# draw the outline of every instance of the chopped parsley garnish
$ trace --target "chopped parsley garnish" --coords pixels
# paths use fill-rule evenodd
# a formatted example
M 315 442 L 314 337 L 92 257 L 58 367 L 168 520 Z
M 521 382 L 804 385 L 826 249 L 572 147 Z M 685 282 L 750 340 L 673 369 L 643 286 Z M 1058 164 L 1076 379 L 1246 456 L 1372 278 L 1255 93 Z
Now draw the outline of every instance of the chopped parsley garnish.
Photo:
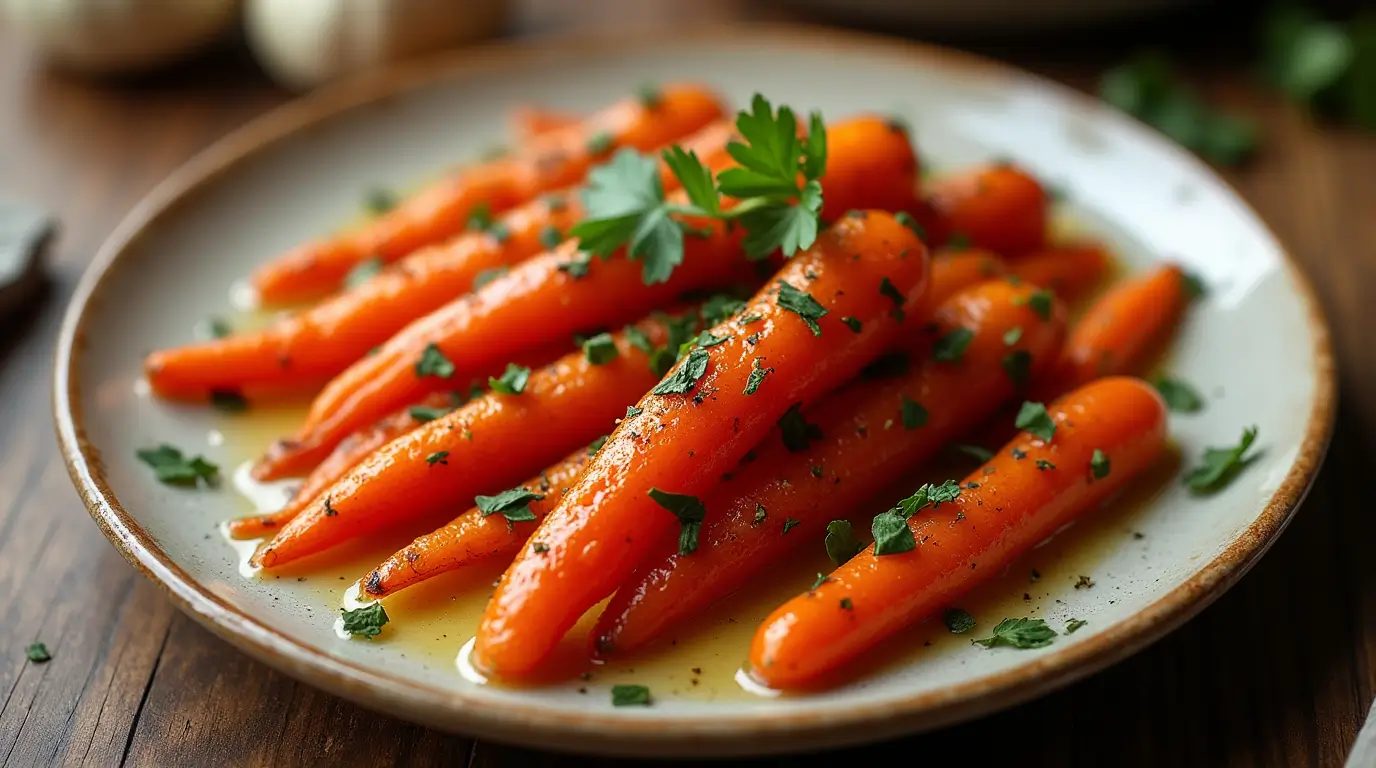
M 454 365 L 435 343 L 430 343 L 425 348 L 420 358 L 414 366 L 415 373 L 418 378 L 424 378 L 430 376 L 445 379 L 452 377 L 456 370 Z
M 643 409 L 635 406 L 627 406 L 625 418 L 631 418 L 639 415 L 643 413 Z
M 876 557 L 907 552 L 916 548 L 916 542 L 904 516 L 895 508 L 876 515 L 873 519 L 871 528 L 874 539 L 874 553 Z
M 508 363 L 507 367 L 499 378 L 489 377 L 489 386 L 493 392 L 505 395 L 518 395 L 524 392 L 531 373 L 531 368 L 520 366 L 513 363 Z
M 1111 462 L 1108 456 L 1100 449 L 1094 449 L 1090 463 L 1091 475 L 1095 480 L 1107 478 L 1110 474 L 1111 470 Z
M 343 630 L 350 635 L 370 639 L 379 635 L 384 625 L 388 623 L 389 618 L 381 602 L 373 602 L 353 610 L 341 610 Z
M 679 555 L 689 555 L 696 551 L 699 543 L 698 539 L 701 525 L 706 513 L 705 507 L 699 498 L 691 495 L 670 493 L 651 488 L 648 493 L 651 499 L 678 518 L 681 526 L 678 547 Z
M 832 521 L 828 524 L 824 543 L 826 554 L 835 565 L 840 566 L 858 554 L 864 548 L 855 537 L 851 523 L 847 520 L 841 519 Z
M 567 199 L 562 194 L 550 193 L 545 195 L 541 198 L 550 212 L 559 212 L 565 210 L 568 204 Z
M 831 579 L 826 574 L 818 572 L 815 580 L 808 591 L 811 592 L 816 590 Z
M 44 663 L 51 660 L 52 656 L 46 646 L 43 642 L 34 642 L 25 647 L 25 653 L 28 660 L 34 663 Z
M 449 451 L 437 451 L 427 456 L 426 459 L 427 464 L 433 466 L 437 464 L 448 465 L 447 459 L 449 455 Z
M 355 289 L 384 270 L 385 263 L 381 258 L 373 257 L 360 262 L 347 273 L 344 282 L 346 289 Z
M 472 210 L 466 223 L 467 229 L 471 231 L 486 232 L 492 227 L 494 220 L 491 213 L 490 208 L 486 202 L 479 202 Z
M 652 701 L 649 688 L 643 685 L 631 684 L 619 684 L 613 686 L 611 690 L 612 705 L 617 707 L 626 706 L 649 706 Z
M 963 327 L 958 327 L 938 338 L 933 346 L 932 355 L 934 360 L 942 362 L 956 362 L 961 359 L 975 335 L 971 329 Z
M 925 426 L 929 420 L 929 412 L 920 404 L 904 395 L 901 402 L 901 415 L 903 427 L 908 430 L 916 429 Z
M 1030 294 L 1025 297 L 1018 297 L 1012 302 L 1016 305 L 1026 305 L 1031 309 L 1043 320 L 1049 320 L 1053 309 L 1054 295 L 1052 291 L 1045 289 L 1041 289 Z
M 817 440 L 823 437 L 820 427 L 814 424 L 807 422 L 801 411 L 802 403 L 795 403 L 780 418 L 777 423 L 780 429 L 785 447 L 791 452 L 800 452 L 808 449 L 811 440 Z
M 1066 635 L 1072 634 L 1084 626 L 1088 624 L 1088 620 L 1072 619 L 1067 622 L 1064 632 Z
M 917 235 L 919 239 L 925 242 L 927 235 L 925 228 L 909 213 L 905 211 L 899 211 L 894 216 L 895 220 L 912 231 Z
M 332 499 L 330 496 L 326 496 L 323 500 L 322 506 L 323 512 L 326 517 L 333 517 L 338 515 L 338 510 L 332 506 Z
M 396 193 L 384 187 L 373 187 L 366 192 L 364 200 L 365 210 L 374 215 L 380 215 L 393 209 L 398 204 L 398 197 Z
M 509 268 L 504 266 L 500 266 L 480 271 L 476 274 L 473 281 L 472 288 L 475 292 L 492 281 L 505 275 L 509 272 Z
M 844 610 L 853 610 L 853 602 L 850 597 L 842 597 L 839 602 L 839 607 Z
M 895 310 L 901 307 L 906 303 L 906 297 L 894 285 L 888 277 L 883 277 L 879 287 L 879 293 L 883 296 L 888 298 L 893 302 Z
M 1248 464 L 1258 455 L 1246 456 L 1258 433 L 1257 426 L 1245 428 L 1238 444 L 1227 448 L 1206 447 L 1203 457 L 1202 463 L 1184 476 L 1184 482 L 1193 492 L 1201 494 L 1215 492 L 1226 485 Z
M 969 444 L 956 444 L 955 449 L 973 458 L 982 463 L 990 461 L 994 456 L 993 452 L 980 446 Z
M 1027 457 L 1027 452 L 1017 447 L 1013 447 L 1010 451 L 1010 455 L 1016 460 L 1021 460 Z
M 839 319 L 844 324 L 853 332 L 857 334 L 861 332 L 863 327 L 862 322 L 858 319 L 850 316 L 846 316 Z
M 1006 331 L 1002 338 L 1003 342 L 1006 346 L 1012 346 L 1018 343 L 1023 334 L 1023 329 L 1021 326 L 1017 326 Z
M 761 504 L 757 503 L 755 514 L 753 520 L 754 524 L 758 524 L 764 522 L 767 517 L 767 509 Z
M 1048 443 L 1052 441 L 1056 431 L 1056 425 L 1043 404 L 1035 402 L 1025 401 L 1022 405 L 1015 419 L 1015 427 L 1026 431 L 1043 441 Z
M 780 283 L 777 301 L 780 307 L 799 315 L 816 338 L 822 335 L 821 327 L 816 321 L 830 313 L 808 293 L 798 290 L 788 283 Z
M 711 296 L 702 304 L 699 310 L 699 315 L 705 324 L 712 326 L 723 322 L 746 307 L 746 302 L 734 296 L 719 293 Z
M 222 318 L 215 316 L 208 316 L 200 324 L 200 332 L 205 336 L 211 339 L 221 339 L 229 336 L 232 332 L 232 328 L 228 322 Z
M 1182 272 L 1185 291 L 1191 300 L 1199 300 L 1208 294 L 1208 288 L 1202 277 L 1191 271 L 1186 270 Z
M 585 357 L 591 365 L 603 365 L 617 358 L 619 353 L 611 333 L 602 332 L 584 341 L 581 346 Z
M 411 406 L 408 410 L 409 416 L 418 423 L 426 423 L 442 417 L 453 411 L 453 408 L 434 407 L 417 405 L 419 406 Z
M 657 108 L 662 102 L 662 94 L 658 86 L 652 83 L 646 83 L 637 87 L 635 94 L 638 101 L 645 109 L 652 110 Z
M 971 614 L 960 608 L 948 608 L 943 613 L 943 621 L 947 629 L 953 634 L 962 634 L 968 632 L 976 626 L 976 621 Z
M 1055 464 L 1048 460 L 1044 459 L 1037 459 L 1035 463 L 1036 468 L 1040 471 L 1044 471 L 1051 470 L 1056 468 Z
M 511 522 L 533 521 L 537 519 L 529 507 L 530 503 L 545 499 L 544 495 L 532 492 L 520 486 L 500 492 L 493 496 L 478 495 L 474 497 L 475 504 L 484 518 L 499 513 Z
M 1152 383 L 1171 411 L 1181 413 L 1194 413 L 1200 411 L 1204 405 L 1204 400 L 1197 390 L 1185 381 L 1163 375 L 1153 379 Z
M 1025 386 L 1030 378 L 1032 358 L 1030 353 L 1025 350 L 1013 350 L 1003 357 L 1001 363 L 1003 370 L 1016 387 L 1021 388 Z
M 605 444 L 609 438 L 609 435 L 603 435 L 595 440 L 588 446 L 587 450 L 588 456 L 593 456 L 597 454 Z
M 929 505 L 934 506 L 944 503 L 955 501 L 960 496 L 961 486 L 951 479 L 939 484 L 923 484 L 915 493 L 900 501 L 894 510 L 906 519 Z
M 634 347 L 648 354 L 652 353 L 654 349 L 653 345 L 649 337 L 645 333 L 635 326 L 626 326 L 624 332 L 629 343 Z
M 561 244 L 564 239 L 563 234 L 558 227 L 551 224 L 545 226 L 539 234 L 538 238 L 541 245 L 548 250 L 552 250 Z
M 728 335 L 719 337 L 714 335 L 709 330 L 704 330 L 697 336 L 693 342 L 697 346 L 703 348 L 708 348 L 726 342 L 732 337 Z
M 599 156 L 604 154 L 609 151 L 615 142 L 615 138 L 613 134 L 607 131 L 599 131 L 588 139 L 586 147 L 589 153 L 595 156 Z
M 210 394 L 210 405 L 219 412 L 229 414 L 246 412 L 249 407 L 249 402 L 243 395 L 236 391 L 230 390 L 212 390 Z
M 1002 645 L 1024 649 L 1040 648 L 1051 644 L 1057 633 L 1049 627 L 1043 619 L 1023 618 L 1006 618 L 995 627 L 991 637 L 971 641 L 975 644 L 990 648 Z
M 568 274 L 571 278 L 576 280 L 586 277 L 590 269 L 591 257 L 587 252 L 579 251 L 569 260 L 558 265 L 557 269 Z
M 775 370 L 771 367 L 767 368 L 762 367 L 761 358 L 756 358 L 751 371 L 748 377 L 746 385 L 743 391 L 744 395 L 751 395 L 755 394 L 767 375 Z
M 801 521 L 795 518 L 785 518 L 783 525 L 782 534 L 785 535 L 794 527 L 798 525 Z
M 590 172 L 584 197 L 587 217 L 569 232 L 579 238 L 583 247 L 604 258 L 625 245 L 629 258 L 643 261 L 643 278 L 647 284 L 665 281 L 684 257 L 685 224 L 676 217 L 691 216 L 739 223 L 746 232 L 743 244 L 748 256 L 757 260 L 780 248 L 787 257 L 815 242 L 822 199 L 820 180 L 826 164 L 826 135 L 820 114 L 812 113 L 807 139 L 799 140 L 795 114 L 785 106 L 776 111 L 762 96 L 755 95 L 751 110 L 738 113 L 736 127 L 746 143 L 731 142 L 727 148 L 740 166 L 723 171 L 717 179 L 695 154 L 673 145 L 661 157 L 681 183 L 689 204 L 667 202 L 656 160 L 625 148 L 615 154 L 610 162 Z M 730 209 L 722 206 L 722 195 L 740 201 Z
M 705 375 L 709 358 L 709 354 L 705 350 L 694 348 L 689 352 L 687 357 L 681 365 L 669 376 L 662 381 L 651 390 L 651 394 L 660 395 L 685 394 L 695 386 L 698 380 Z
M 136 454 L 139 459 L 153 469 L 156 478 L 159 482 L 169 485 L 190 487 L 202 482 L 209 485 L 217 481 L 219 474 L 219 467 L 201 456 L 187 457 L 177 448 L 165 443 L 151 449 L 139 449 Z

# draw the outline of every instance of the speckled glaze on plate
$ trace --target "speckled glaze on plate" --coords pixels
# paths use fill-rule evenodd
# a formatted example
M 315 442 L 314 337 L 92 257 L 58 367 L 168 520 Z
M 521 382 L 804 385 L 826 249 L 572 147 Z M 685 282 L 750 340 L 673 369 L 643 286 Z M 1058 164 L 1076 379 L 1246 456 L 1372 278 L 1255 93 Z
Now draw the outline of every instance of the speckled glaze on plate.
M 73 299 L 57 349 L 54 408 L 61 446 L 74 481 L 96 522 L 132 564 L 167 589 L 184 611 L 240 649 L 293 676 L 370 707 L 437 727 L 532 746 L 603 753 L 694 756 L 794 751 L 888 737 L 966 719 L 1037 696 L 1124 658 L 1181 624 L 1235 583 L 1281 533 L 1317 473 L 1331 430 L 1336 395 L 1327 328 L 1307 283 L 1261 220 L 1203 164 L 1134 121 L 1053 84 L 964 54 L 830 30 L 746 26 L 624 36 L 615 42 L 584 38 L 489 48 L 334 87 L 258 119 L 201 154 L 142 201 L 104 245 Z M 1068 193 L 1082 227 L 1111 240 L 1130 270 L 1170 257 L 1203 275 L 1212 291 L 1192 312 L 1173 349 L 1171 367 L 1210 396 L 1204 413 L 1172 420 L 1172 434 L 1189 462 L 1207 445 L 1231 444 L 1247 424 L 1260 426 L 1261 457 L 1223 493 L 1197 500 L 1173 481 L 1131 516 L 1145 543 L 1104 547 L 1095 554 L 1096 591 L 1046 584 L 1047 619 L 1084 618 L 1091 624 L 1040 651 L 980 651 L 958 642 L 834 690 L 805 696 L 703 702 L 665 697 L 651 707 L 612 708 L 605 696 L 578 695 L 573 684 L 521 691 L 480 686 L 387 645 L 336 639 L 327 617 L 334 607 L 314 605 L 283 582 L 249 582 L 239 576 L 236 557 L 213 532 L 218 522 L 245 509 L 230 493 L 177 491 L 159 485 L 133 455 L 136 448 L 164 440 L 218 458 L 207 437 L 217 420 L 208 410 L 162 404 L 136 392 L 143 353 L 186 340 L 197 319 L 230 306 L 226 288 L 252 266 L 348 217 L 369 184 L 407 185 L 500 140 L 506 108 L 526 100 L 582 110 L 610 101 L 640 82 L 690 77 L 716 85 L 739 105 L 754 92 L 835 118 L 859 111 L 891 111 L 907 116 L 924 156 L 953 167 L 999 155 L 1014 158 Z

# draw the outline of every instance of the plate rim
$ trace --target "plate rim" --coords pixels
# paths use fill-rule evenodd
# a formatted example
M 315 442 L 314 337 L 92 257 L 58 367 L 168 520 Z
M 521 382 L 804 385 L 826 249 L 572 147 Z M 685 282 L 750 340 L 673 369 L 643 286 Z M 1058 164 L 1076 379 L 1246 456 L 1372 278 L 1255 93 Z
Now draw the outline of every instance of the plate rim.
M 183 612 L 234 646 L 274 668 L 361 705 L 443 730 L 529 746 L 536 731 L 539 746 L 598 754 L 646 755 L 735 755 L 775 753 L 866 742 L 937 727 L 1009 707 L 1068 684 L 1126 658 L 1183 624 L 1236 583 L 1279 537 L 1314 482 L 1332 434 L 1337 404 L 1336 375 L 1328 325 L 1308 278 L 1270 227 L 1231 185 L 1202 162 L 1149 129 L 1070 88 L 1016 67 L 957 50 L 878 35 L 809 25 L 774 23 L 731 23 L 678 28 L 623 29 L 495 43 L 451 52 L 339 83 L 276 107 L 225 135 L 181 165 L 138 202 L 103 243 L 82 276 L 65 312 L 54 357 L 52 406 L 60 451 L 68 472 L 92 518 L 126 560 L 166 592 Z M 274 630 L 215 595 L 174 562 L 123 507 L 109 485 L 98 449 L 87 439 L 80 402 L 80 365 L 88 309 L 99 301 L 105 278 L 161 219 L 175 213 L 180 203 L 256 153 L 315 125 L 415 88 L 475 76 L 514 61 L 529 63 L 611 44 L 643 50 L 662 44 L 747 38 L 804 47 L 862 49 L 873 55 L 901 58 L 928 66 L 1027 81 L 1096 116 L 1117 121 L 1135 137 L 1192 164 L 1230 194 L 1274 244 L 1304 308 L 1313 344 L 1315 392 L 1296 457 L 1269 501 L 1219 555 L 1165 595 L 1094 636 L 1011 669 L 925 693 L 828 713 L 741 713 L 683 721 L 675 715 L 553 712 L 527 703 L 478 699 L 471 694 L 414 681 L 337 657 Z

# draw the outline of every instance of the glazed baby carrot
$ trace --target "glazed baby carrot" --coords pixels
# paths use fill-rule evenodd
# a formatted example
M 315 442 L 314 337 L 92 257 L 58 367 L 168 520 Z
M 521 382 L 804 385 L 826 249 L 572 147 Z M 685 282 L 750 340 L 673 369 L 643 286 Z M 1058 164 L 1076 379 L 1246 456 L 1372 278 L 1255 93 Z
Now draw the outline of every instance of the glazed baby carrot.
M 931 358 L 929 341 L 908 344 L 924 352 L 924 360 L 897 377 L 877 382 L 860 381 L 832 394 L 804 415 L 807 422 L 818 427 L 823 438 L 797 453 L 768 438 L 750 462 L 742 465 L 703 500 L 711 515 L 703 524 L 698 551 L 679 555 L 675 541 L 665 541 L 620 587 L 601 616 L 592 637 L 600 655 L 639 649 L 677 622 L 701 612 L 801 546 L 819 547 L 829 522 L 874 497 L 994 411 L 1033 372 L 1053 363 L 1064 333 L 1064 309 L 1058 304 L 1048 307 L 1045 319 L 1028 301 L 1035 289 L 989 280 L 953 296 L 936 311 L 937 338 L 962 330 L 974 333 L 958 362 Z M 1006 342 L 1010 332 L 1019 336 L 1011 346 Z
M 1024 281 L 1049 289 L 1065 302 L 1074 302 L 1086 296 L 1103 281 L 1111 265 L 1107 251 L 1097 243 L 1080 242 L 1057 245 L 1031 251 L 1009 262 L 1009 273 Z
M 531 514 L 515 522 L 476 506 L 443 527 L 420 537 L 390 557 L 361 580 L 358 585 L 366 594 L 380 598 L 442 573 L 498 559 L 509 562 L 548 512 L 573 485 L 595 451 L 589 447 L 578 449 L 561 461 L 514 489 L 528 492 L 525 508 Z
M 534 105 L 523 105 L 513 110 L 509 118 L 513 135 L 520 141 L 527 141 L 541 135 L 555 130 L 564 129 L 579 122 L 580 118 L 575 115 Z
M 1187 303 L 1189 297 L 1184 272 L 1177 265 L 1164 265 L 1141 275 L 1128 278 L 1118 283 L 1092 305 L 1071 330 L 1059 365 L 1053 377 L 1035 391 L 1042 393 L 1058 394 L 1102 376 L 1135 372 L 1153 343 L 1159 342 L 1176 323 Z
M 627 98 L 571 126 L 546 132 L 499 158 L 464 169 L 417 192 L 377 218 L 353 230 L 303 245 L 256 270 L 250 279 L 263 304 L 277 304 L 305 300 L 333 292 L 354 266 L 373 257 L 390 263 L 420 247 L 452 236 L 462 231 L 479 205 L 498 213 L 543 193 L 577 183 L 593 164 L 620 146 L 649 150 L 697 130 L 723 117 L 723 104 L 716 95 L 697 85 L 678 85 L 662 89 L 652 107 L 639 98 Z
M 859 212 L 841 218 L 806 251 L 796 255 L 740 313 L 710 329 L 667 376 L 627 414 L 572 489 L 547 516 L 529 543 L 503 576 L 481 622 L 475 645 L 475 663 L 498 676 L 521 676 L 534 670 L 587 609 L 616 589 L 662 535 L 680 523 L 680 548 L 692 551 L 704 512 L 699 498 L 782 418 L 785 438 L 793 448 L 806 445 L 813 435 L 798 423 L 798 409 L 843 382 L 888 347 L 903 329 L 903 306 L 919 302 L 927 286 L 927 254 L 918 237 L 885 212 Z
M 936 220 L 936 229 L 942 243 L 964 239 L 971 245 L 991 250 L 1003 256 L 1011 256 L 1042 247 L 1045 243 L 1048 220 L 1048 197 L 1041 184 L 1035 178 L 1013 165 L 997 164 L 978 168 L 934 180 L 929 200 Z
M 410 524 L 450 509 L 466 507 L 476 494 L 501 490 L 532 474 L 565 452 L 593 441 L 657 380 L 646 347 L 663 344 L 669 337 L 668 318 L 657 318 L 637 324 L 638 333 L 624 331 L 587 342 L 585 348 L 535 372 L 505 378 L 508 394 L 489 392 L 385 445 L 314 499 L 255 554 L 255 563 L 269 569 L 384 529 Z
M 757 265 L 741 258 L 741 227 L 724 228 L 718 219 L 693 225 L 698 235 L 685 239 L 685 257 L 666 282 L 644 284 L 642 265 L 625 257 L 624 250 L 605 261 L 578 256 L 575 242 L 522 263 L 480 289 L 415 322 L 332 381 L 313 403 L 305 424 L 292 439 L 276 444 L 254 469 L 260 480 L 288 476 L 311 469 L 345 435 L 445 384 L 441 378 L 416 376 L 416 364 L 432 345 L 460 372 L 507 358 L 525 348 L 588 328 L 612 326 L 632 319 L 688 292 L 741 282 L 757 283 Z M 912 196 L 917 163 L 905 133 L 895 131 L 879 118 L 858 118 L 826 130 L 829 152 L 824 183 L 823 218 L 835 219 L 849 210 L 873 204 L 887 208 Z
M 757 630 L 750 652 L 750 673 L 763 684 L 778 689 L 796 689 L 827 683 L 833 672 L 889 636 L 943 608 L 978 583 L 998 575 L 1025 552 L 1072 521 L 1096 508 L 1157 460 L 1166 438 L 1166 407 L 1148 384 L 1132 378 L 1108 378 L 1095 381 L 1057 401 L 1048 410 L 1056 430 L 1049 440 L 1023 433 L 962 482 L 957 499 L 917 511 L 905 520 L 899 512 L 886 513 L 889 526 L 878 540 L 882 555 L 872 545 L 831 573 L 820 585 L 780 606 Z
M 569 227 L 583 217 L 579 195 L 567 192 L 544 196 L 509 211 L 484 231 L 467 232 L 445 243 L 424 247 L 346 292 L 260 331 L 153 353 L 145 360 L 145 374 L 154 392 L 163 397 L 203 401 L 218 392 L 249 393 L 267 386 L 303 391 L 319 387 L 410 323 L 536 254 L 557 247 Z M 725 148 L 734 131 L 728 122 L 717 122 L 684 141 L 684 147 L 696 152 L 710 168 L 719 168 L 730 161 Z M 678 188 L 678 179 L 661 163 L 661 182 L 668 189 Z

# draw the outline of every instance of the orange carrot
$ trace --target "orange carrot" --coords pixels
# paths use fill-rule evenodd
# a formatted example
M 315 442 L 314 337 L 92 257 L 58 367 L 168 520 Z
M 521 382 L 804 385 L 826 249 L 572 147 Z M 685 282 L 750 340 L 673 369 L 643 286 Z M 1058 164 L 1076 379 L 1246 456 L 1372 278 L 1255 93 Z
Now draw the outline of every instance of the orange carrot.
M 573 114 L 533 105 L 522 105 L 513 110 L 509 118 L 512 132 L 518 141 L 528 141 L 540 135 L 578 124 L 580 118 Z
M 352 268 L 371 257 L 391 263 L 420 247 L 452 236 L 463 230 L 475 210 L 484 205 L 492 212 L 501 212 L 543 193 L 577 183 L 593 164 L 620 146 L 649 150 L 697 130 L 723 117 L 723 104 L 716 95 L 697 85 L 680 85 L 663 89 L 653 108 L 629 97 L 571 126 L 545 133 L 501 157 L 467 168 L 404 199 L 396 207 L 356 229 L 303 245 L 256 270 L 251 281 L 264 304 L 280 304 L 318 297 L 336 289 Z
M 1035 178 L 1012 165 L 1001 164 L 983 167 L 936 179 L 929 199 L 936 221 L 933 243 L 948 243 L 963 237 L 971 245 L 991 250 L 1003 256 L 1011 256 L 1042 247 L 1045 243 L 1048 215 L 1048 200 L 1045 190 Z M 914 214 L 921 222 L 924 217 Z
M 857 382 L 831 395 L 807 414 L 807 420 L 819 427 L 824 438 L 800 453 L 791 453 L 779 442 L 767 440 L 755 457 L 709 494 L 703 504 L 713 514 L 703 525 L 698 552 L 681 556 L 674 541 L 665 541 L 616 592 L 593 632 L 598 654 L 631 651 L 661 635 L 668 626 L 703 611 L 800 546 L 819 546 L 830 520 L 875 497 L 1013 396 L 1026 374 L 1053 363 L 1064 333 L 1065 311 L 1057 302 L 1044 318 L 1026 303 L 1034 289 L 990 280 L 957 294 L 937 309 L 937 334 L 942 336 L 963 328 L 974 334 L 958 363 L 927 358 L 899 377 L 881 382 Z M 786 536 L 779 532 L 784 520 L 795 521 Z M 1004 337 L 1015 329 L 1020 337 L 1010 346 Z M 930 342 L 909 345 L 929 350 Z
M 437 575 L 464 567 L 499 559 L 509 561 L 534 531 L 537 525 L 571 487 L 586 466 L 593 452 L 590 447 L 578 449 L 561 461 L 517 487 L 541 497 L 530 501 L 527 508 L 534 518 L 528 521 L 510 522 L 500 515 L 488 515 L 476 506 L 443 527 L 420 537 L 390 557 L 361 580 L 358 585 L 366 594 L 380 598 Z
M 641 265 L 625 258 L 624 250 L 607 261 L 579 259 L 574 242 L 525 262 L 478 290 L 409 325 L 374 354 L 361 360 L 330 383 L 314 401 L 305 423 L 293 439 L 273 446 L 254 469 L 260 480 L 288 476 L 314 467 L 344 435 L 445 384 L 443 379 L 416 377 L 415 365 L 429 345 L 435 345 L 461 372 L 500 361 L 526 348 L 584 329 L 614 325 L 630 320 L 685 293 L 741 282 L 756 282 L 756 267 L 740 255 L 741 228 L 728 229 L 715 221 L 694 223 L 704 234 L 685 240 L 685 259 L 667 282 L 644 285 Z M 823 216 L 834 220 L 849 210 L 872 204 L 886 208 L 911 197 L 916 163 L 908 138 L 878 118 L 859 118 L 829 128 Z M 585 274 L 571 267 L 585 263 Z
M 1083 298 L 1096 288 L 1107 274 L 1111 265 L 1107 251 L 1098 243 L 1071 243 L 1063 245 L 1055 245 L 1029 252 L 1009 263 L 1009 272 L 1022 280 L 1052 290 L 1061 300 L 1071 303 Z
M 370 592 L 378 596 L 389 594 L 424 579 L 486 559 L 512 557 L 533 530 L 533 526 L 497 527 L 471 519 L 477 513 L 469 512 L 439 530 L 420 538 L 411 546 L 391 558 L 374 572 L 381 576 L 369 576 Z M 934 297 L 944 301 L 962 290 L 985 280 L 990 273 L 1002 269 L 1001 262 L 972 254 L 955 254 L 935 257 L 931 261 L 928 293 L 910 316 L 916 324 L 925 325 L 932 315 L 926 308 Z M 576 458 L 579 469 L 584 465 L 582 452 L 548 469 L 537 479 L 553 488 L 547 495 L 557 497 L 563 494 L 577 476 L 567 468 Z M 543 503 L 531 503 L 530 510 L 541 520 L 553 503 L 547 500 Z M 418 558 L 425 559 L 425 565 L 416 565 Z
M 757 630 L 750 652 L 750 672 L 758 681 L 777 689 L 795 689 L 826 684 L 833 672 L 889 636 L 943 608 L 973 586 L 1000 573 L 1025 552 L 1072 521 L 1096 508 L 1157 460 L 1166 438 L 1166 408 L 1157 393 L 1145 383 L 1128 377 L 1098 380 L 1060 399 L 1047 410 L 1057 427 L 1050 443 L 1025 432 L 965 479 L 957 499 L 915 512 L 906 522 L 910 537 L 903 542 L 901 516 L 888 513 L 899 525 L 891 542 L 892 553 L 876 556 L 873 545 L 831 573 L 822 584 L 778 608 Z
M 668 337 L 667 320 L 657 318 L 639 323 L 640 334 L 614 334 L 615 358 L 599 361 L 594 353 L 583 349 L 531 374 L 519 394 L 489 393 L 388 443 L 311 501 L 256 553 L 254 562 L 268 569 L 382 530 L 408 525 L 470 503 L 475 495 L 501 490 L 523 479 L 576 446 L 585 446 L 600 434 L 657 380 L 643 346 L 662 344 Z
M 925 322 L 930 319 L 939 307 L 961 291 L 985 281 L 1003 276 L 1007 270 L 1003 261 L 989 252 L 973 249 L 959 251 L 944 251 L 934 254 L 931 259 L 930 288 L 918 310 L 913 315 Z
M 1071 330 L 1059 365 L 1053 376 L 1035 391 L 1055 395 L 1103 376 L 1133 372 L 1143 363 L 1142 356 L 1175 325 L 1189 299 L 1184 274 L 1177 265 L 1164 265 L 1139 276 L 1129 278 L 1117 284 L 1093 304 Z
M 266 387 L 308 391 L 319 387 L 412 322 L 473 289 L 481 277 L 489 279 L 543 251 L 551 250 L 564 240 L 563 232 L 583 217 L 579 195 L 569 192 L 543 196 L 505 213 L 489 231 L 464 233 L 447 242 L 419 249 L 391 267 L 342 294 L 260 331 L 153 353 L 145 362 L 145 373 L 154 391 L 162 397 L 204 401 L 215 393 L 229 391 L 248 396 Z M 717 122 L 687 139 L 683 147 L 696 152 L 709 167 L 719 169 L 731 160 L 725 149 L 735 130 L 727 122 Z M 661 179 L 667 190 L 677 189 L 678 179 L 662 164 Z
M 503 576 L 479 626 L 474 661 L 498 676 L 522 676 L 536 669 L 585 610 L 615 590 L 679 516 L 683 524 L 681 546 L 693 547 L 703 511 L 696 496 L 706 491 L 784 416 L 786 438 L 795 449 L 812 437 L 795 410 L 847 380 L 887 347 L 902 329 L 902 304 L 917 304 L 927 287 L 927 253 L 918 238 L 886 212 L 861 212 L 841 218 L 805 252 L 795 255 L 741 313 L 709 330 L 713 343 L 693 350 L 623 420 L 574 486 L 545 519 L 533 538 L 542 548 L 528 544 Z

